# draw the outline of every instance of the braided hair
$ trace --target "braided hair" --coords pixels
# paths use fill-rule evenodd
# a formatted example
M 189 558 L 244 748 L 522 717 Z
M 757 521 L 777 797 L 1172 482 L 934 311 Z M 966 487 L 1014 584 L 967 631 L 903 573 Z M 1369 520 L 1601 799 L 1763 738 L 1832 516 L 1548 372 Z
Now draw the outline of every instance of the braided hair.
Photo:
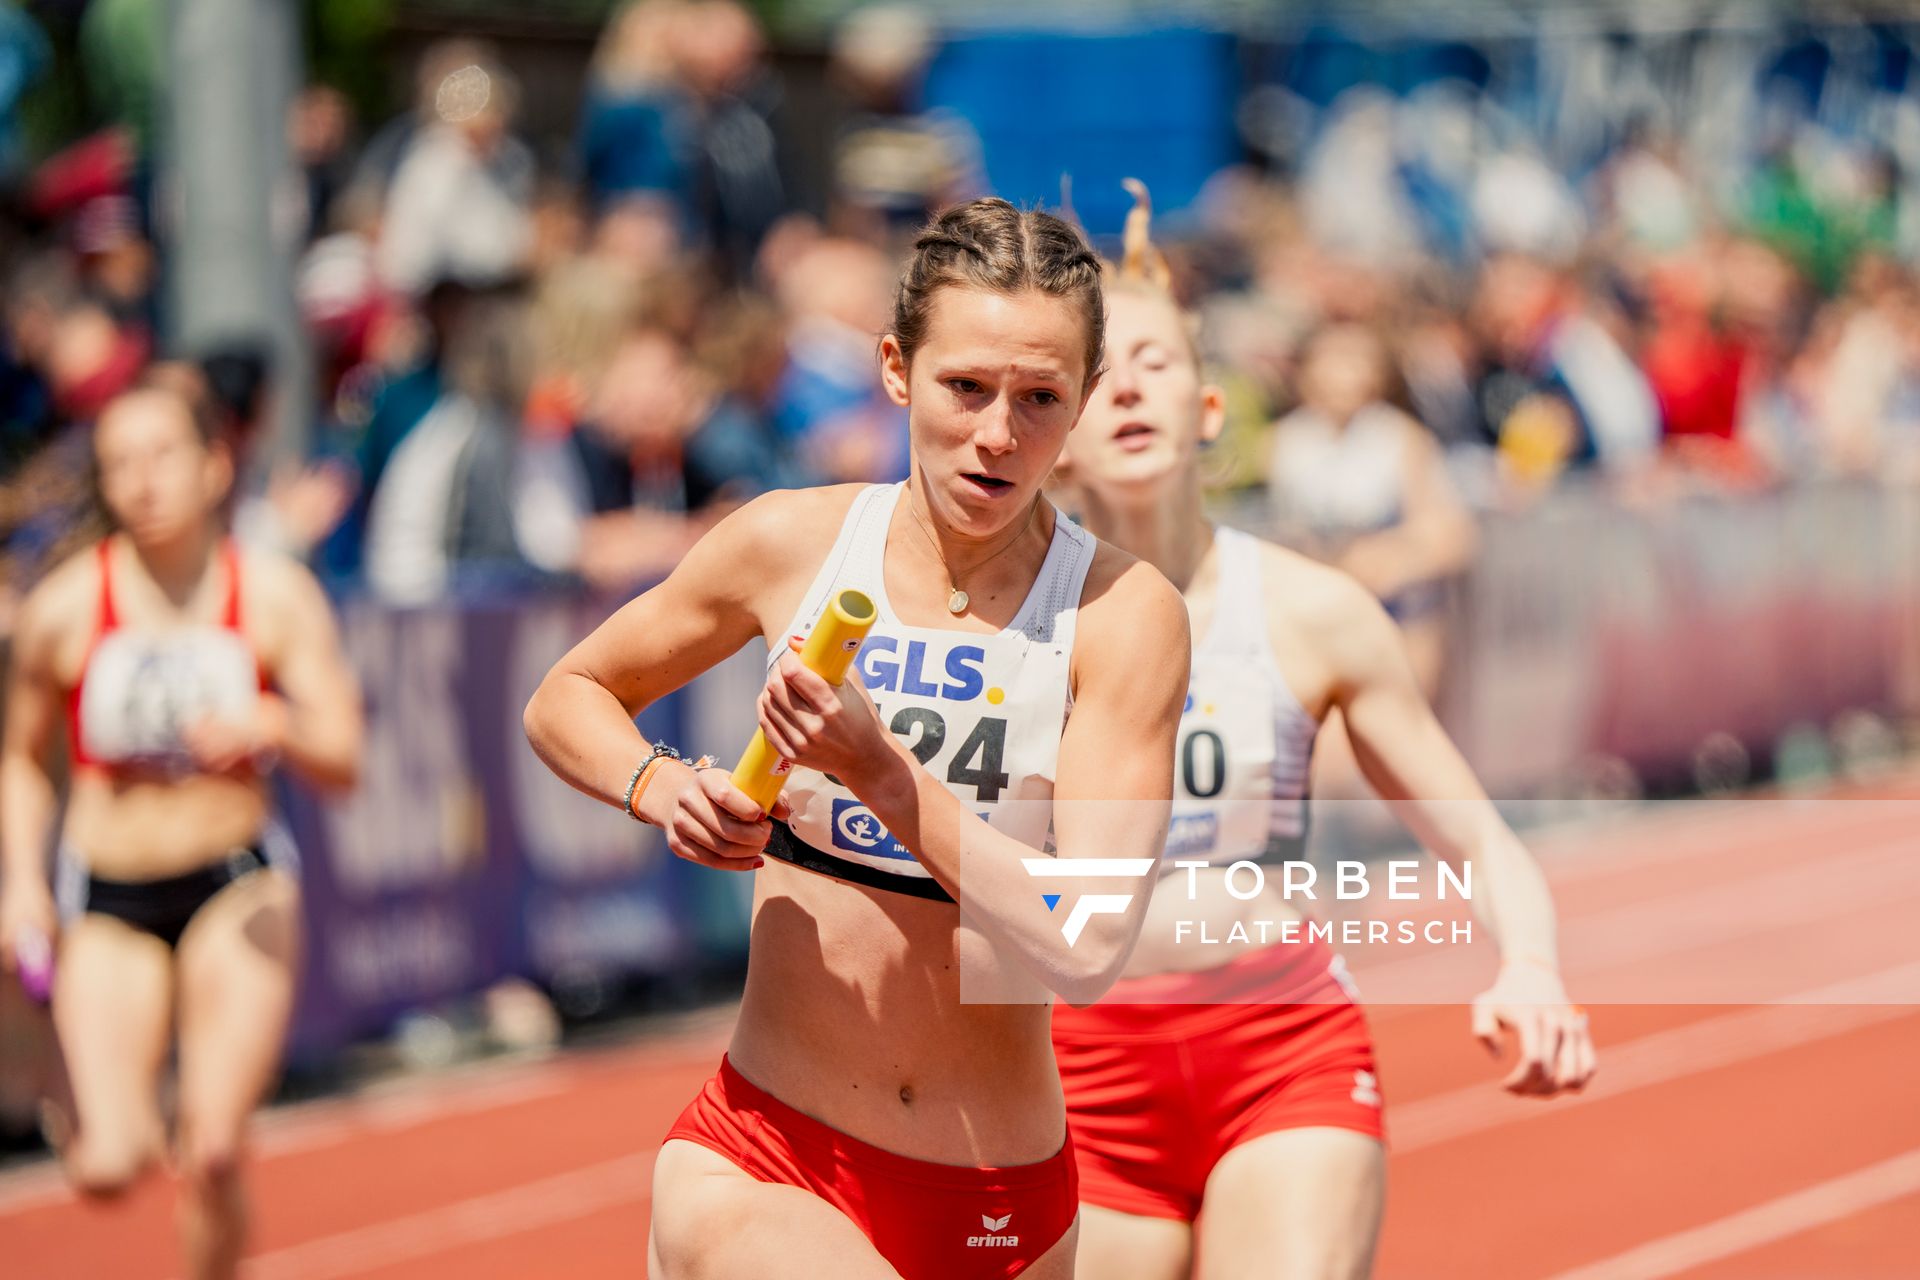
M 1102 263 L 1079 230 L 1066 221 L 1040 210 L 1021 210 L 1001 198 L 981 198 L 949 208 L 933 219 L 919 234 L 896 291 L 891 332 L 908 362 L 927 336 L 934 297 L 943 287 L 965 286 L 1008 295 L 1030 290 L 1077 303 L 1086 322 L 1085 365 L 1088 380 L 1100 369 L 1104 348 L 1105 308 L 1101 285 Z

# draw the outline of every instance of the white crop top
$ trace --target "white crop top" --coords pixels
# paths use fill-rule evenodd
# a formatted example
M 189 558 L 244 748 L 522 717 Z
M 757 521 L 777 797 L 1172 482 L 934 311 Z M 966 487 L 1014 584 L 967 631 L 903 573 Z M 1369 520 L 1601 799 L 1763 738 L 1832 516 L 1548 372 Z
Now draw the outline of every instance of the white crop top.
M 1307 834 L 1307 797 L 1313 741 L 1320 727 L 1285 682 L 1270 646 L 1258 541 L 1246 533 L 1223 527 L 1215 531 L 1219 570 L 1215 610 L 1207 632 L 1194 646 L 1188 694 L 1180 726 L 1172 816 L 1163 858 L 1202 859 L 1215 862 L 1298 856 Z
M 888 530 L 905 485 L 873 485 L 859 494 L 787 633 L 806 634 L 834 594 L 852 587 L 869 595 L 878 616 L 848 675 L 864 684 L 886 727 L 908 745 L 922 765 L 993 827 L 1040 851 L 1048 844 L 1059 739 L 1071 703 L 1069 672 L 1079 600 L 1097 545 L 1094 538 L 1056 511 L 1052 543 L 1028 596 L 1007 628 L 989 635 L 902 624 L 886 594 L 883 569 Z M 942 901 L 953 899 L 850 791 L 817 771 L 796 767 L 783 792 L 792 809 L 788 824 L 775 823 L 767 855 L 860 884 Z M 769 667 L 786 648 L 781 644 L 769 656 Z

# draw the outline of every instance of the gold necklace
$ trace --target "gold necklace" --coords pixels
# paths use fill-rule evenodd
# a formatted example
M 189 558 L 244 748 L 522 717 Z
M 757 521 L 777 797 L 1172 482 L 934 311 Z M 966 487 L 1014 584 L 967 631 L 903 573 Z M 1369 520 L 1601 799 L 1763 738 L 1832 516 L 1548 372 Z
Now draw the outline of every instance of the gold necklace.
M 970 605 L 970 595 L 954 583 L 952 572 L 940 550 L 937 540 L 911 503 L 909 494 L 909 512 L 915 524 L 919 527 L 945 572 L 949 582 L 948 611 L 955 616 L 962 616 Z M 1029 518 L 1007 544 L 968 570 L 970 574 L 978 571 L 1005 553 L 1022 538 L 1031 526 L 1040 504 L 1036 501 L 1030 511 Z

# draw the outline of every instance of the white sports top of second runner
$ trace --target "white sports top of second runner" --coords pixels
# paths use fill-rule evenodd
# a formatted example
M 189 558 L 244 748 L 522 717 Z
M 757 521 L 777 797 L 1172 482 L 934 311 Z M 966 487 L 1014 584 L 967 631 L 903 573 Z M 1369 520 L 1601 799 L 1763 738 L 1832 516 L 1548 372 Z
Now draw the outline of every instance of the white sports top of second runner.
M 1206 633 L 1194 646 L 1188 695 L 1180 726 L 1172 816 L 1164 857 L 1219 862 L 1299 858 L 1307 832 L 1307 797 L 1312 746 L 1319 727 L 1283 678 L 1270 644 L 1259 541 L 1244 532 L 1220 526 L 1214 533 L 1218 568 L 1214 613 Z
M 1032 588 L 1008 627 L 985 634 L 904 625 L 885 592 L 884 557 L 889 526 L 905 485 L 871 485 L 855 498 L 829 555 L 805 596 L 788 634 L 806 635 L 832 596 L 851 587 L 870 596 L 878 616 L 848 676 L 862 681 L 888 730 L 905 741 L 922 765 L 996 829 L 1039 851 L 1048 846 L 1060 735 L 1071 706 L 1069 671 L 1079 602 L 1097 542 L 1056 510 L 1053 538 Z M 793 810 L 787 824 L 775 823 L 767 855 L 857 883 L 946 902 L 951 896 L 850 791 L 820 772 L 796 767 L 782 792 Z M 769 667 L 786 648 L 780 644 L 769 654 Z

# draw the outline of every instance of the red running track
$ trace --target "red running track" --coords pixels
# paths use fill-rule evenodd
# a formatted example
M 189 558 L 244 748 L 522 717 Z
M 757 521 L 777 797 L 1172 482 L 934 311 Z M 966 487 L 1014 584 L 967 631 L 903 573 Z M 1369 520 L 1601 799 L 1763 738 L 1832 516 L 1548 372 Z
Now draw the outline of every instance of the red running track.
M 1920 1277 L 1920 1000 L 1920 866 L 1891 882 L 1876 870 L 1903 829 L 1886 805 L 1821 805 L 1796 817 L 1773 808 L 1685 810 L 1561 842 L 1545 858 L 1566 918 L 1570 979 L 1577 992 L 1642 971 L 1740 973 L 1773 1004 L 1592 1005 L 1602 1072 L 1587 1095 L 1549 1103 L 1507 1098 L 1459 1006 L 1374 1007 L 1392 1147 L 1390 1199 L 1378 1269 L 1381 1277 L 1600 1280 Z M 345 1098 L 280 1109 L 261 1119 L 253 1175 L 257 1237 L 245 1274 L 262 1280 L 634 1277 L 643 1273 L 651 1156 L 670 1122 L 716 1063 L 728 1018 L 718 1014 L 622 1047 L 394 1082 Z M 9 1277 L 175 1277 L 171 1186 L 158 1179 L 110 1210 L 81 1206 L 44 1164 L 0 1177 L 0 1274 Z M 1623 931 L 1621 921 L 1655 920 L 1704 890 L 1724 898 L 1724 913 L 1676 946 L 1672 930 Z M 1821 919 L 1846 921 L 1842 942 L 1796 946 Z M 1797 879 L 1814 837 L 1829 878 Z M 1907 821 L 1903 836 L 1920 855 L 1920 824 Z

